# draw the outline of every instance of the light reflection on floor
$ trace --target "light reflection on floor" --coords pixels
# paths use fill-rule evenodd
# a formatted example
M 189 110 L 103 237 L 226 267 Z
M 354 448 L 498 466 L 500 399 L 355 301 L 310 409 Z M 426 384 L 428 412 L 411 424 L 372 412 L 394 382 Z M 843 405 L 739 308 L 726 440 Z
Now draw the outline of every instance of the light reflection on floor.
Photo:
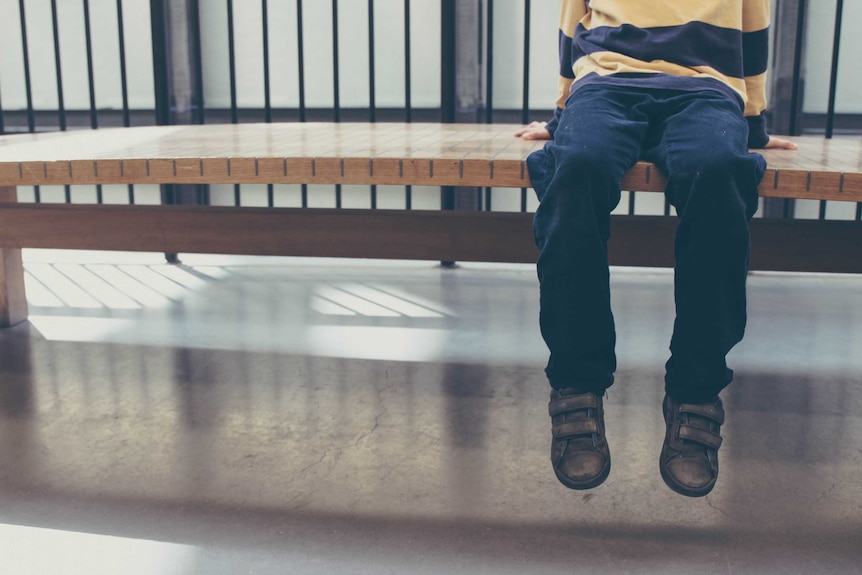
M 189 263 L 171 266 L 152 254 L 45 251 L 26 252 L 26 278 L 31 323 L 47 341 L 102 342 L 303 354 L 318 356 L 405 361 L 446 360 L 472 362 L 505 357 L 510 362 L 540 362 L 545 351 L 535 330 L 526 338 L 497 329 L 488 334 L 445 303 L 447 289 L 440 285 L 438 265 L 427 262 L 393 262 L 381 264 L 392 274 L 392 282 L 381 276 L 367 282 L 334 281 L 303 273 L 311 264 L 331 261 L 285 258 L 249 259 L 212 256 L 187 256 Z M 234 298 L 261 271 L 259 265 L 272 266 L 277 259 L 299 267 L 283 293 L 250 294 L 248 302 L 237 308 Z M 418 279 L 413 283 L 403 281 L 406 269 Z M 290 316 L 291 330 L 282 330 L 284 315 Z M 223 330 L 224 320 L 243 326 Z M 498 270 L 520 269 L 524 266 L 495 266 Z M 343 262 L 339 263 L 351 270 L 355 262 Z M 180 315 L 183 322 L 179 330 L 174 324 Z M 290 297 L 297 288 L 299 297 Z M 520 302 L 521 307 L 536 303 Z
M 4 542 L 1 561 L 4 574 L 24 575 L 186 575 L 194 572 L 198 550 L 192 546 L 110 536 L 4 524 L 0 524 L 0 541 Z

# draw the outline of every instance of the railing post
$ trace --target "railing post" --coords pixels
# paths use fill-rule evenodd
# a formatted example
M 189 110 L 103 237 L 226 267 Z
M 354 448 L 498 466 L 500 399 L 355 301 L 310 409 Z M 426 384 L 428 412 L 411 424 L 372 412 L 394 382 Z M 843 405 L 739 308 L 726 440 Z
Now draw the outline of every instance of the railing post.
M 441 122 L 446 123 L 469 122 L 479 122 L 483 106 L 482 79 L 482 69 L 480 60 L 482 15 L 480 0 L 443 0 L 441 19 Z M 442 205 L 443 209 L 479 209 L 477 188 L 473 187 L 444 187 Z
M 457 0 L 442 0 L 441 7 L 441 123 L 455 123 L 457 115 L 456 65 L 457 61 L 456 53 L 457 43 L 456 33 L 457 23 Z M 455 188 L 451 186 L 443 186 L 441 190 L 441 210 L 455 210 Z M 442 262 L 444 266 L 454 264 L 454 262 Z
M 770 113 L 769 133 L 788 135 L 799 135 L 802 131 L 802 107 L 804 88 L 804 74 L 803 65 L 806 0 L 783 0 L 776 5 L 776 18 L 774 25 L 773 67 L 771 72 L 769 101 Z M 763 216 L 773 218 L 792 218 L 795 208 L 793 199 L 763 199 Z
M 158 125 L 189 124 L 203 124 L 203 98 L 198 0 L 150 0 L 151 10 L 154 76 L 156 103 L 156 120 Z
M 203 94 L 198 0 L 150 0 L 153 55 L 156 123 L 162 125 L 203 124 Z M 169 184 L 161 186 L 163 202 L 167 204 L 207 204 L 208 186 L 192 184 Z M 168 262 L 178 263 L 177 254 L 165 254 Z
M 843 0 L 837 0 L 833 38 L 833 46 L 831 62 L 830 81 L 827 112 L 826 135 L 827 140 L 833 137 L 835 115 L 836 113 L 835 108 L 837 93 L 837 81 L 843 16 Z
M 150 0 L 151 14 L 151 28 L 153 59 L 153 68 L 155 107 L 155 120 L 157 125 L 170 125 L 170 77 L 168 59 L 167 0 Z
M 457 99 L 456 76 L 457 55 L 456 51 L 457 45 L 456 31 L 457 27 L 457 0 L 442 0 L 441 7 L 441 123 L 455 123 L 457 114 Z
M 441 119 L 442 123 L 479 122 L 482 106 L 481 63 L 479 57 L 481 46 L 480 33 L 482 22 L 482 9 L 480 0 L 441 0 Z M 441 210 L 476 210 L 480 208 L 480 188 L 446 186 L 441 188 Z M 441 262 L 445 266 L 454 266 L 456 262 Z
M 806 0 L 783 0 L 777 4 L 776 20 L 774 24 L 774 44 L 772 57 L 773 63 L 770 80 L 770 131 L 775 134 L 798 135 L 802 132 L 802 107 L 804 88 L 804 73 L 803 66 L 805 21 L 806 13 Z

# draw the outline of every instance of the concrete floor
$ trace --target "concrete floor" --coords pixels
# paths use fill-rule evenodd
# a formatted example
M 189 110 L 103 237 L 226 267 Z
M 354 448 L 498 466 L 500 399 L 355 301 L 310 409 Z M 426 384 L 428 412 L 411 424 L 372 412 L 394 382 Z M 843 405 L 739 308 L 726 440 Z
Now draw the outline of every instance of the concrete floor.
M 663 436 L 661 378 L 672 321 L 672 276 L 668 270 L 614 269 L 612 276 L 621 366 L 605 407 L 614 468 L 605 486 L 577 493 L 558 484 L 550 468 L 545 353 L 537 328 L 537 283 L 531 266 L 468 265 L 446 270 L 424 262 L 368 262 L 184 256 L 184 266 L 166 266 L 157 254 L 104 254 L 25 251 L 32 321 L 0 333 L 0 573 L 170 573 L 179 575 L 221 573 L 860 573 L 862 556 L 862 276 L 752 274 L 751 281 L 748 338 L 731 354 L 737 382 L 723 394 L 728 413 L 718 486 L 710 496 L 696 501 L 673 494 L 660 480 L 657 460 Z

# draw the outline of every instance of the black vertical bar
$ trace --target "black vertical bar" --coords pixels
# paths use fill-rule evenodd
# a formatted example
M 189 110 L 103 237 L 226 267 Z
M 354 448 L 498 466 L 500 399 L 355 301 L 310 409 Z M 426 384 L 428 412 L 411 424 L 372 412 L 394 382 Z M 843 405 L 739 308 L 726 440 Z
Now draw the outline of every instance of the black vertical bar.
M 636 192 L 630 190 L 629 194 L 628 209 L 628 215 L 635 215 L 636 196 Z
M 128 93 L 127 72 L 125 44 L 124 21 L 122 9 L 122 0 L 117 0 L 116 4 L 117 9 L 119 47 L 119 53 L 121 80 L 121 86 L 123 122 L 123 126 L 128 127 L 131 125 Z
M 827 117 L 826 134 L 826 139 L 831 139 L 833 135 L 835 112 L 835 106 L 837 91 L 837 82 L 839 58 L 841 32 L 843 15 L 843 0 L 837 0 L 834 31 L 830 81 Z
M 523 62 L 522 99 L 522 124 L 527 124 L 529 121 L 529 85 L 530 63 L 530 43 L 531 37 L 530 33 L 531 21 L 531 0 L 525 0 L 524 17 L 524 39 Z M 526 211 L 527 195 L 527 188 L 521 188 L 521 201 L 522 211 Z
M 454 123 L 456 119 L 456 69 L 457 65 L 456 56 L 456 31 L 457 17 L 455 0 L 442 0 L 441 5 L 441 122 L 446 123 Z
M 826 132 L 825 137 L 830 140 L 833 136 L 835 113 L 835 107 L 837 91 L 837 82 L 841 34 L 843 11 L 843 0 L 837 0 L 835 18 L 831 65 L 828 102 Z M 821 221 L 826 219 L 827 201 L 821 200 L 819 204 L 819 210 L 818 217 Z
M 98 122 L 95 95 L 93 63 L 92 43 L 89 4 L 89 0 L 83 0 L 84 19 L 85 27 L 85 42 L 87 61 L 88 82 L 91 130 L 98 128 Z M 96 188 L 97 204 L 103 204 L 103 190 L 101 184 L 97 184 Z
M 33 106 L 29 56 L 26 23 L 24 0 L 19 0 L 19 9 L 22 39 L 22 46 L 25 82 L 25 90 L 27 102 L 27 112 L 28 132 L 35 132 L 35 118 Z M 38 200 L 38 190 L 37 192 L 37 202 Z
M 268 27 L 268 0 L 262 0 L 262 30 L 263 52 L 264 91 L 264 102 L 265 122 L 269 124 L 272 120 L 271 98 L 270 89 L 270 57 Z
M 59 27 L 56 0 L 51 0 L 52 26 L 54 49 L 55 68 L 58 100 L 58 107 L 59 127 L 61 131 L 65 131 L 67 127 L 63 88 L 61 58 L 59 40 Z
M 374 14 L 374 0 L 368 0 L 368 21 L 369 61 L 369 96 L 370 122 L 376 122 L 376 115 L 375 58 L 375 37 Z
M 299 101 L 299 122 L 306 122 L 305 84 L 304 63 L 304 41 L 303 30 L 304 26 L 303 17 L 303 0 L 297 0 L 297 32 L 298 54 L 298 79 Z M 308 186 L 304 182 L 301 186 L 301 207 L 308 207 Z
M 404 38 L 405 66 L 405 121 L 409 123 L 412 122 L 412 90 L 411 86 L 412 82 L 411 47 L 411 28 L 410 5 L 410 0 L 404 0 Z M 412 186 L 408 185 L 405 188 L 405 209 L 409 210 L 412 209 Z
M 334 108 L 334 122 L 341 122 L 340 98 L 339 67 L 339 37 L 338 14 L 338 0 L 332 0 L 332 21 L 333 25 L 332 30 L 333 68 L 333 86 Z
M 368 21 L 369 61 L 369 96 L 370 122 L 376 122 L 376 96 L 375 57 L 375 38 L 374 15 L 374 0 L 368 0 Z M 373 184 L 370 187 L 370 199 L 371 209 L 376 209 L 377 205 L 377 186 Z
M 411 85 L 412 81 L 411 50 L 411 29 L 410 6 L 410 0 L 404 0 L 404 21 L 405 43 L 404 47 L 405 51 L 405 118 L 407 122 L 412 122 L 412 89 Z
M 87 62 L 88 83 L 89 97 L 90 125 L 91 129 L 96 129 L 98 126 L 97 112 L 95 96 L 93 63 L 92 40 L 90 19 L 89 0 L 83 0 L 84 21 L 85 29 L 85 43 Z
M 493 22 L 493 0 L 487 0 L 487 23 L 485 64 L 486 66 L 486 76 L 485 119 L 486 123 L 493 123 L 493 31 L 494 27 Z
M 231 123 L 236 124 L 238 121 L 236 74 L 235 41 L 234 28 L 234 19 L 233 0 L 227 0 L 228 37 L 229 45 L 229 64 L 231 115 Z
M 457 39 L 457 14 L 455 0 L 442 0 L 441 5 L 441 122 L 446 123 L 455 123 L 457 111 L 456 77 L 457 57 L 456 49 Z M 441 190 L 441 210 L 455 210 L 455 188 L 451 186 L 443 186 Z
M 339 54 L 339 37 L 338 14 L 338 0 L 332 0 L 332 19 L 333 25 L 332 34 L 333 64 L 333 86 L 334 108 L 334 122 L 341 122 L 340 97 L 340 85 L 339 78 L 340 74 L 339 65 L 340 61 Z M 341 208 L 342 204 L 342 188 L 340 184 L 335 184 L 335 196 L 336 208 Z
M 267 0 L 262 0 L 262 29 L 263 53 L 264 91 L 265 123 L 271 123 L 272 117 L 270 86 L 269 55 L 268 14 L 268 4 Z M 269 207 L 273 207 L 274 203 L 274 186 L 270 182 L 267 186 L 267 202 Z
M 165 0 L 150 0 L 151 11 L 152 43 L 154 74 L 155 112 L 156 125 L 170 125 L 171 121 L 170 108 L 170 91 L 167 46 Z
M 455 123 L 457 119 L 457 69 L 458 24 L 456 0 L 441 0 L 441 122 L 446 123 Z M 452 186 L 442 186 L 440 197 L 441 210 L 454 210 L 456 206 L 456 188 Z M 441 267 L 455 267 L 455 261 L 441 261 Z
M 304 43 L 303 30 L 304 26 L 303 17 L 303 0 L 297 0 L 297 31 L 298 53 L 298 79 L 299 101 L 299 122 L 306 122 L 305 85 L 304 60 Z
M 5 129 L 3 113 L 2 102 L 2 98 L 0 98 L 0 135 L 5 134 Z M 0 94 L 2 94 L 2 90 L 0 90 Z
M 530 20 L 531 12 L 531 0 L 525 0 L 524 23 L 523 79 L 522 94 L 522 123 L 526 125 L 529 121 L 529 85 L 530 63 L 530 30 L 531 24 Z
M 130 127 L 130 115 L 128 94 L 127 75 L 125 44 L 124 21 L 122 9 L 122 0 L 116 1 L 119 48 L 119 58 L 121 81 L 122 114 L 124 127 Z M 134 204 L 135 200 L 134 185 L 128 184 L 128 198 L 129 204 Z
M 236 79 L 235 35 L 234 32 L 234 19 L 233 0 L 227 0 L 228 37 L 229 45 L 229 71 L 230 81 L 231 123 L 234 124 L 238 123 L 237 92 Z M 234 184 L 234 205 L 238 207 L 241 205 L 241 191 L 240 184 Z
M 803 39 L 805 27 L 805 21 L 806 5 L 805 0 L 800 0 L 797 17 L 796 41 L 794 53 L 793 78 L 791 94 L 791 102 L 790 135 L 798 135 L 801 130 L 798 111 L 800 107 L 799 103 L 802 96 L 801 91 L 801 83 L 803 52 Z

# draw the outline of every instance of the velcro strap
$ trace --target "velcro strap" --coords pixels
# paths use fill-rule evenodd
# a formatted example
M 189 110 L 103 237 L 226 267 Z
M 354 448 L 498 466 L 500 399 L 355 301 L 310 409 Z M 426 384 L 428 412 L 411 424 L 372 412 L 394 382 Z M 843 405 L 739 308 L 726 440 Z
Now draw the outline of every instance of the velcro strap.
M 721 425 L 723 424 L 725 415 L 723 409 L 717 405 L 705 404 L 681 404 L 679 407 L 679 413 L 686 413 L 700 416 L 711 420 Z
M 598 400 L 596 395 L 591 393 L 585 393 L 576 395 L 558 398 L 549 402 L 549 414 L 553 417 L 560 414 L 575 411 L 581 409 L 597 409 Z
M 706 446 L 715 450 L 719 449 L 723 441 L 720 435 L 684 424 L 679 426 L 679 438 L 683 440 L 692 441 Z
M 567 437 L 571 437 L 587 435 L 598 433 L 598 425 L 594 419 L 584 419 L 563 423 L 552 427 L 552 435 L 555 439 Z

